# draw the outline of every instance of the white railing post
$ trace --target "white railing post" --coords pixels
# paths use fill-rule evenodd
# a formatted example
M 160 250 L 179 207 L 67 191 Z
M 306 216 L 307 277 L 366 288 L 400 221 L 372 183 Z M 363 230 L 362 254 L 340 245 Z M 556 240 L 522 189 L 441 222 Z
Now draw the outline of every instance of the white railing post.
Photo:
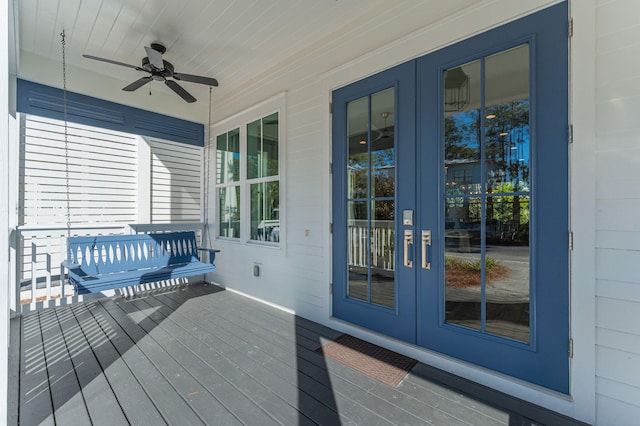
M 67 255 L 67 238 L 68 237 L 64 236 L 60 238 L 60 247 L 62 248 L 59 254 L 59 260 L 58 264 L 60 265 L 60 273 L 59 277 L 60 285 L 60 297 L 61 299 L 65 297 L 65 286 L 66 282 L 65 273 L 65 269 L 62 265 L 62 262 L 66 259 Z
M 46 249 L 45 253 L 46 259 L 46 268 L 45 272 L 46 288 L 46 294 L 47 300 L 51 300 L 52 296 L 51 262 L 51 236 L 47 234 L 46 239 Z
M 367 224 L 349 224 L 347 231 L 348 242 L 347 243 L 347 261 L 350 266 L 366 267 L 371 263 L 372 266 L 385 270 L 391 271 L 395 271 L 394 234 L 393 222 L 389 223 L 384 223 L 388 221 L 378 221 L 372 229 L 371 233 L 369 236 Z M 372 240 L 368 243 L 371 249 L 371 259 L 367 259 L 367 254 L 368 248 L 367 243 L 370 239 Z
M 36 272 L 37 268 L 37 252 L 36 237 L 32 235 L 31 240 L 31 269 L 30 267 L 31 275 L 31 301 L 34 302 L 36 301 L 37 287 L 37 276 Z
M 23 255 L 24 239 L 21 233 L 16 229 L 15 234 L 15 256 L 14 263 L 15 269 L 14 273 L 15 295 L 15 311 L 18 312 L 21 305 L 21 284 L 23 261 Z

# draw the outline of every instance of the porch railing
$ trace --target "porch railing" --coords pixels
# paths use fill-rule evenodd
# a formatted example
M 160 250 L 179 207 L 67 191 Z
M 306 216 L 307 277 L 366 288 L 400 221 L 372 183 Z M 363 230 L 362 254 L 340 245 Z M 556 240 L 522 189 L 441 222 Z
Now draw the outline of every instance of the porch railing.
M 16 229 L 15 242 L 15 276 L 16 290 L 12 308 L 17 311 L 37 309 L 39 305 L 47 306 L 59 303 L 63 300 L 75 296 L 74 288 L 66 282 L 61 266 L 66 257 L 66 239 L 69 231 L 63 226 L 21 226 Z M 106 224 L 86 226 L 71 226 L 69 234 L 73 236 L 94 235 L 106 235 L 194 230 L 199 243 L 203 240 L 204 224 L 199 222 L 193 223 L 160 224 Z
M 394 222 L 384 220 L 372 221 L 371 226 L 371 231 L 368 231 L 368 226 L 366 221 L 355 220 L 349 223 L 347 229 L 348 237 L 347 258 L 349 266 L 366 268 L 370 265 L 373 268 L 387 271 L 391 271 L 395 270 L 395 256 L 394 239 L 395 235 Z M 370 239 L 370 253 L 368 245 Z M 367 259 L 370 254 L 371 258 Z

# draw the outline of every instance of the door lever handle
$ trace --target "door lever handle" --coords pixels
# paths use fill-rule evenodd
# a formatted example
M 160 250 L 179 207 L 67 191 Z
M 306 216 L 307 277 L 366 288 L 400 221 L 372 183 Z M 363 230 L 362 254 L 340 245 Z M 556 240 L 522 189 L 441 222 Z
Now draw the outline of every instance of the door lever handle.
M 427 253 L 428 247 L 431 246 L 431 230 L 422 230 L 421 234 L 422 248 L 421 261 L 422 259 L 422 268 L 429 270 L 431 266 L 427 259 L 428 258 Z
M 404 266 L 412 269 L 413 263 L 409 258 L 409 245 L 413 245 L 413 231 L 411 230 L 404 230 Z

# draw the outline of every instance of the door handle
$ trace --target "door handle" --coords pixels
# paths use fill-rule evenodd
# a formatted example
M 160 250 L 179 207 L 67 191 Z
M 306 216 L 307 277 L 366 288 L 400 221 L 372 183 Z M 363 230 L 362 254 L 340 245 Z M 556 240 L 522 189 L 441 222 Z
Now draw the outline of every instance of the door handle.
M 427 261 L 428 255 L 427 251 L 429 246 L 431 246 L 431 230 L 422 230 L 421 236 L 422 246 L 422 252 L 421 256 L 422 264 L 422 268 L 427 270 L 431 268 L 430 262 Z
M 410 268 L 412 268 L 413 263 L 409 258 L 409 245 L 413 245 L 413 231 L 411 230 L 404 230 L 404 266 Z

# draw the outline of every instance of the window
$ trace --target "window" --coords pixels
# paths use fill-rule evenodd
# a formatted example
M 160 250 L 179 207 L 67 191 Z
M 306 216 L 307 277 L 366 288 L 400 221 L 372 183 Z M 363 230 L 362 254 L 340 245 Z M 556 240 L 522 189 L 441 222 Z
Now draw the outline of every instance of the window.
M 216 197 L 218 201 L 217 209 L 219 228 L 217 237 L 246 242 L 255 242 L 266 245 L 279 245 L 281 236 L 280 222 L 282 209 L 280 200 L 281 182 L 281 167 L 280 154 L 283 150 L 281 133 L 284 95 L 279 96 L 215 126 L 214 131 L 218 130 L 216 138 Z
M 250 240 L 263 241 L 279 242 L 279 183 L 278 136 L 278 112 L 247 124 L 247 180 L 250 190 Z
M 216 182 L 219 187 L 219 236 L 231 238 L 240 238 L 240 167 L 239 130 L 237 128 L 226 133 L 217 136 L 216 141 L 217 146 L 216 163 Z

